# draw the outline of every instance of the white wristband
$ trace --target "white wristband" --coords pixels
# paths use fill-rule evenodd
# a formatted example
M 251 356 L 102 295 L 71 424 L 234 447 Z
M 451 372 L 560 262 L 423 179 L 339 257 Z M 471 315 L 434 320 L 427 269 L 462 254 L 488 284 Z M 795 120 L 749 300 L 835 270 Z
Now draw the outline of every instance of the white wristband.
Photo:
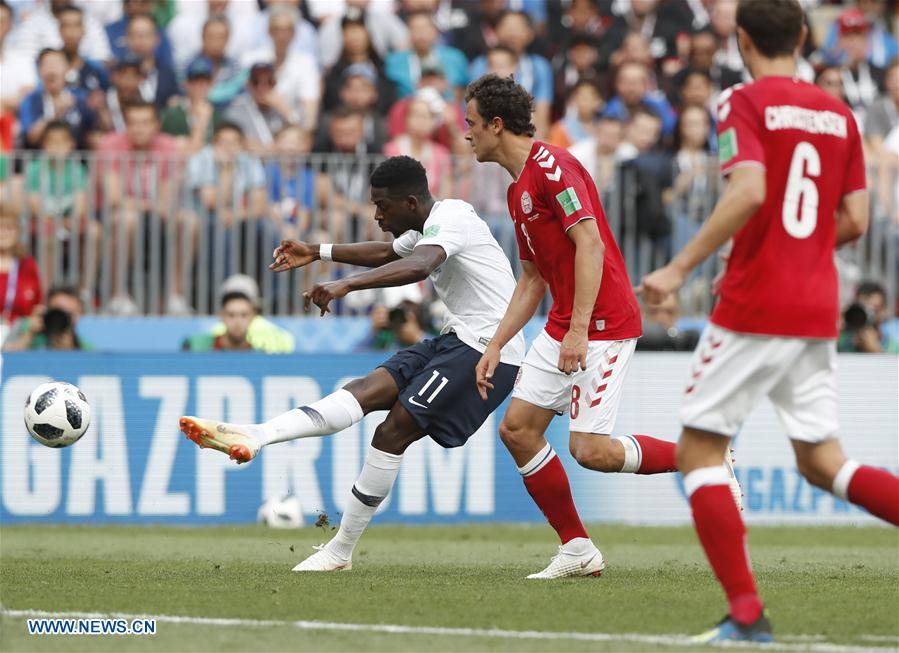
M 319 251 L 320 259 L 323 261 L 332 261 L 332 252 L 333 244 L 321 244 Z

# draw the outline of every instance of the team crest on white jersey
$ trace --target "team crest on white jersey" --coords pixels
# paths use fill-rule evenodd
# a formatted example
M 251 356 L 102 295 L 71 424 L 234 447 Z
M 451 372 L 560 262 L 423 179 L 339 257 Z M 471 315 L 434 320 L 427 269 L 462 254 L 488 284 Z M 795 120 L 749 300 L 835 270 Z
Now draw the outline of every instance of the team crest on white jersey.
M 526 189 L 521 196 L 521 208 L 525 215 L 529 215 L 533 209 L 533 204 L 532 199 L 528 191 Z

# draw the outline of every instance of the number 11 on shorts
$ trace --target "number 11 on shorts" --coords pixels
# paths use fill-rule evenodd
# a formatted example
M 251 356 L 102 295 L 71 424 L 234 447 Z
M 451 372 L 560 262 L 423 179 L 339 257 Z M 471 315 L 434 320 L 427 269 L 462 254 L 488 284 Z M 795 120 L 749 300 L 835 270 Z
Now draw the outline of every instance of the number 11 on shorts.
M 428 404 L 432 403 L 435 398 L 442 390 L 448 382 L 448 378 L 440 375 L 439 371 L 435 370 L 433 371 L 429 379 L 417 394 L 420 397 L 424 398 L 425 393 L 438 377 L 440 378 L 440 382 L 436 388 L 425 400 Z

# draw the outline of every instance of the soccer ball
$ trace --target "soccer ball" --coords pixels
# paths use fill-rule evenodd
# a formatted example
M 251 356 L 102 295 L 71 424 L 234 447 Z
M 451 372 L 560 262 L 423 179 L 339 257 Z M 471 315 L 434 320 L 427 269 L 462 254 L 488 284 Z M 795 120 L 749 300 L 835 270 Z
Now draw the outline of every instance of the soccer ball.
M 51 382 L 40 385 L 28 397 L 25 404 L 24 419 L 27 430 L 36 441 L 48 447 L 57 448 L 70 446 L 81 438 L 90 424 L 90 407 L 83 393 L 74 385 L 63 382 Z
M 265 501 L 259 509 L 257 515 L 257 521 L 269 527 L 286 529 L 303 527 L 304 522 L 301 502 L 297 497 L 289 495 L 272 497 Z

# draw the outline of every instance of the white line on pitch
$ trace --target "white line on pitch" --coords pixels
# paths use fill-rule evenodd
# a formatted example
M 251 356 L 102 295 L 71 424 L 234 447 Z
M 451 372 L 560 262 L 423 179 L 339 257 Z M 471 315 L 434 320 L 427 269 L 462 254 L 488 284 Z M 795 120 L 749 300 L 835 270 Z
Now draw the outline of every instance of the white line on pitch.
M 55 612 L 35 610 L 17 610 L 2 608 L 0 614 L 14 618 L 69 618 L 78 619 L 115 618 L 132 620 L 137 619 L 152 619 L 164 623 L 218 626 L 255 627 L 291 627 L 303 630 L 341 631 L 379 633 L 402 635 L 421 635 L 510 639 L 559 640 L 610 642 L 626 642 L 684 647 L 696 646 L 685 634 L 655 635 L 628 633 L 568 632 L 465 628 L 348 623 L 302 620 L 255 620 L 249 619 L 137 614 L 113 612 L 106 613 L 90 612 Z M 762 646 L 763 650 L 808 651 L 815 653 L 883 653 L 894 649 L 886 647 L 853 646 L 823 643 L 794 644 L 778 643 Z M 728 647 L 749 648 L 760 648 L 755 644 L 734 642 Z

